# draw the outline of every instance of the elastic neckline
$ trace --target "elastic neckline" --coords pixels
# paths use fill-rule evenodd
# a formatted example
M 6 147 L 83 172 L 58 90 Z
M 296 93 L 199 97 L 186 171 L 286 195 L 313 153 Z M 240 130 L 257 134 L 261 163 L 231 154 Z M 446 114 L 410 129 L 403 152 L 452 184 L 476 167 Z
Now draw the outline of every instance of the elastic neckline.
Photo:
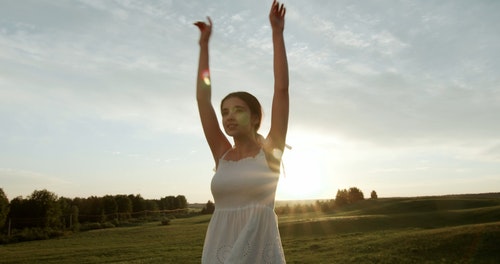
M 229 162 L 238 162 L 251 159 L 254 159 L 263 154 L 264 154 L 263 148 L 260 148 L 256 155 L 252 156 L 245 157 L 241 159 L 237 160 L 229 160 L 225 159 L 225 156 L 233 149 L 231 148 L 223 154 L 223 156 L 219 159 L 220 161 Z

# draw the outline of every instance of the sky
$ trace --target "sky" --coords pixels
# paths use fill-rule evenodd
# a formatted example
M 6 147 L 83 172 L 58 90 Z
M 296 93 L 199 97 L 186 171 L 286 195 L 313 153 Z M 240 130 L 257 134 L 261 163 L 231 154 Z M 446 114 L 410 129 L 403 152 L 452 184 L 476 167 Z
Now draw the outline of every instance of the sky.
M 273 85 L 271 32 L 268 16 L 271 0 L 248 1 L 32 0 L 2 0 L 0 11 L 0 186 L 10 199 L 44 189 L 68 198 L 138 193 L 149 200 L 172 195 L 185 195 L 189 203 L 203 203 L 211 199 L 210 182 L 214 172 L 214 162 L 203 134 L 196 107 L 195 93 L 199 33 L 193 22 L 211 17 L 214 24 L 210 47 L 210 59 L 214 108 L 218 108 L 221 99 L 229 92 L 243 90 L 256 94 L 265 109 L 260 134 L 268 132 Z M 284 152 L 282 170 L 276 200 L 333 199 L 338 189 L 357 187 L 368 197 L 373 189 L 382 198 L 492 192 L 500 192 L 500 30 L 500 1 L 445 0 L 441 1 L 318 1 L 288 0 L 284 34 L 289 64 L 291 105 L 287 143 L 293 148 Z

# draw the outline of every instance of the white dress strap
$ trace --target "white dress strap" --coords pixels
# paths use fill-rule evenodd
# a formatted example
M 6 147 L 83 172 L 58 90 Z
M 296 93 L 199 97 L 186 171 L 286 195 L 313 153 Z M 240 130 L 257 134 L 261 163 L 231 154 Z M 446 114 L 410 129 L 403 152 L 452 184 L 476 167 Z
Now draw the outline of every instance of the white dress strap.
M 225 157 L 229 152 L 232 148 L 229 149 L 224 153 L 223 154 L 219 159 L 219 162 L 225 158 Z M 215 172 L 217 171 L 217 167 L 216 165 L 213 169 L 214 173 Z
M 219 159 L 220 160 L 224 159 L 225 157 L 233 148 L 230 148 L 224 153 L 223 154 Z

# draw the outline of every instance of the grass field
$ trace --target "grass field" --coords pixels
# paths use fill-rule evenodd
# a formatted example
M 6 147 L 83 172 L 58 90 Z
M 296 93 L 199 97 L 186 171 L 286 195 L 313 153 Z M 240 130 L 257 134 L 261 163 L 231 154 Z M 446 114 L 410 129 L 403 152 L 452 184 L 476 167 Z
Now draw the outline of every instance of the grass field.
M 395 198 L 368 200 L 334 213 L 311 213 L 280 216 L 279 222 L 283 245 L 288 263 L 500 263 L 500 198 L 448 197 L 429 198 Z M 205 215 L 189 218 L 172 220 L 171 225 L 163 226 L 158 223 L 151 223 L 133 227 L 113 228 L 78 233 L 67 237 L 49 240 L 25 242 L 0 246 L 0 263 L 200 263 L 204 236 L 210 216 Z

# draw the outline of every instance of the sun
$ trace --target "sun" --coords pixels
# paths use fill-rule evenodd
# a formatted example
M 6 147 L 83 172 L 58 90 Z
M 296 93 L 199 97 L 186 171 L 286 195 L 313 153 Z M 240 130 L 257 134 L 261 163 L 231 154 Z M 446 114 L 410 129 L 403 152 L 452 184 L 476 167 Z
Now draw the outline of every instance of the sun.
M 317 199 L 321 196 L 327 186 L 325 186 L 326 168 L 325 160 L 322 152 L 315 149 L 311 146 L 306 146 L 296 145 L 290 150 L 286 150 L 283 156 L 283 164 L 280 181 L 279 182 L 277 192 L 277 200 L 294 200 Z

